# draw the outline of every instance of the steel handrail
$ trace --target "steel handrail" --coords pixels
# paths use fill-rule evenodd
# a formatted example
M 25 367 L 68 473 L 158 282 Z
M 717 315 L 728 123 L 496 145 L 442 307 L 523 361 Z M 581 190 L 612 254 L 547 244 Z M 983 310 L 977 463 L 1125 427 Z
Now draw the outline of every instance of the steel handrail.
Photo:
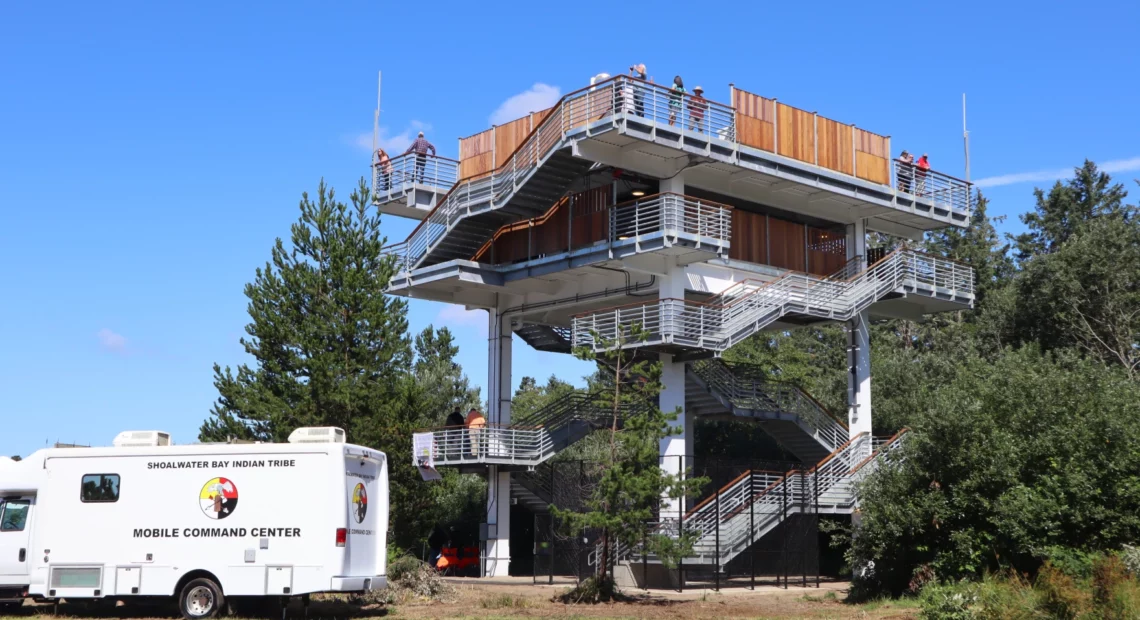
M 883 295 L 904 285 L 946 289 L 971 296 L 974 291 L 972 269 L 953 262 L 900 248 L 867 269 L 845 281 L 830 280 L 801 273 L 793 273 L 717 305 L 680 299 L 669 298 L 578 314 L 572 318 L 574 344 L 597 344 L 592 334 L 596 332 L 604 338 L 615 339 L 618 332 L 637 322 L 659 338 L 713 350 L 722 350 L 789 312 L 802 312 L 844 319 L 861 311 Z
M 437 191 L 448 189 L 458 183 L 459 162 L 449 158 L 428 154 L 406 153 L 391 158 L 384 164 L 373 162 L 373 202 L 378 203 L 400 196 L 417 186 L 425 186 L 433 188 Z M 423 162 L 422 170 L 419 164 L 421 157 Z
M 734 370 L 739 364 L 730 364 L 718 359 L 697 361 L 690 366 L 695 374 L 713 389 L 725 396 L 733 406 L 751 409 L 759 409 L 768 402 L 777 411 L 794 414 L 816 432 L 831 450 L 836 449 L 848 436 L 848 427 L 834 415 L 803 390 L 795 385 L 742 376 Z
M 977 203 L 977 193 L 971 183 L 929 168 L 921 168 L 913 163 L 895 159 L 892 162 L 894 186 L 898 192 L 908 194 L 929 201 L 935 205 L 942 205 L 962 211 L 973 211 Z

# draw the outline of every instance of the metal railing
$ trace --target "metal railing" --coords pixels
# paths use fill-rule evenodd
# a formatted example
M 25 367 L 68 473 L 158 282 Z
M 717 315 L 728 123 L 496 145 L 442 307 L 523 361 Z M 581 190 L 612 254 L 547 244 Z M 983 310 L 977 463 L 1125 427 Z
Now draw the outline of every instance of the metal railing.
M 850 432 L 846 426 L 803 390 L 791 384 L 770 381 L 754 372 L 746 364 L 734 364 L 718 359 L 709 359 L 692 363 L 690 368 L 707 386 L 723 395 L 733 406 L 745 409 L 792 413 L 814 430 L 817 438 L 832 451 L 847 441 Z
M 555 149 L 564 144 L 567 134 L 583 128 L 623 125 L 627 130 L 644 131 L 659 139 L 663 131 L 682 140 L 695 136 L 735 143 L 737 138 L 736 113 L 732 106 L 677 92 L 670 88 L 626 76 L 618 76 L 564 96 L 501 167 L 474 178 L 457 179 L 458 163 L 444 158 L 427 158 L 436 165 L 434 170 L 424 170 L 423 183 L 440 188 L 450 185 L 450 189 L 403 244 L 404 258 L 401 263 L 411 269 L 436 246 L 455 223 L 473 213 L 496 209 L 506 204 Z M 971 210 L 976 202 L 976 190 L 969 183 L 929 169 L 920 180 L 916 171 L 896 160 L 894 168 L 895 188 L 907 194 L 956 210 Z M 389 196 L 410 181 L 419 179 L 418 159 L 412 154 L 391 159 L 392 172 L 387 190 L 373 190 Z M 382 189 L 382 182 L 373 186 Z
M 685 562 L 724 564 L 772 530 L 791 514 L 817 511 L 823 506 L 848 508 L 855 504 L 855 476 L 865 462 L 877 460 L 878 452 L 872 453 L 872 437 L 864 433 L 847 441 L 811 469 L 785 472 L 747 471 L 696 505 L 680 518 L 664 519 L 652 530 L 652 534 L 676 537 L 682 532 L 695 533 L 697 537 L 692 554 L 686 557 Z M 628 558 L 634 548 L 617 544 L 613 557 L 618 561 Z M 596 565 L 601 550 L 600 546 L 589 555 L 590 565 Z
M 511 262 L 541 258 L 605 242 L 611 244 L 655 233 L 659 233 L 673 240 L 684 234 L 699 246 L 707 244 L 720 255 L 729 247 L 731 223 L 731 206 L 673 193 L 661 193 L 606 207 L 606 231 L 601 238 L 592 226 L 578 227 L 569 222 L 574 219 L 595 217 L 594 212 L 579 216 L 573 213 L 573 205 L 565 199 L 543 216 L 502 227 L 472 258 L 498 265 L 500 258 L 495 246 L 504 238 L 510 250 L 507 259 Z M 519 234 L 526 237 L 525 245 L 518 238 Z M 548 227 L 552 227 L 555 234 L 550 234 Z
M 418 185 L 427 187 L 437 191 L 446 191 L 455 185 L 458 180 L 459 162 L 448 158 L 427 154 L 406 153 L 390 159 L 386 164 L 373 163 L 373 202 L 380 204 L 399 198 Z
M 553 441 L 546 429 L 526 428 L 492 425 L 479 427 L 451 427 L 433 431 L 433 459 L 436 466 L 491 462 L 502 463 L 535 464 L 551 456 L 554 450 Z
M 493 210 L 507 203 L 514 194 L 545 161 L 552 151 L 564 142 L 567 133 L 579 128 L 607 122 L 612 126 L 617 123 L 619 114 L 661 122 L 693 119 L 693 111 L 697 112 L 693 131 L 730 140 L 735 139 L 735 113 L 730 106 L 706 100 L 695 104 L 692 95 L 678 96 L 666 88 L 624 76 L 619 76 L 593 86 L 565 95 L 502 166 L 477 178 L 460 180 L 411 234 L 406 241 L 404 265 L 415 266 L 434 247 L 455 223 L 471 214 L 472 205 L 490 204 L 484 210 Z
M 803 273 L 790 273 L 769 283 L 741 282 L 707 303 L 678 299 L 666 299 L 617 307 L 576 315 L 572 319 L 573 346 L 590 345 L 599 350 L 602 340 L 615 340 L 638 323 L 650 336 L 644 341 L 626 345 L 632 347 L 650 344 L 670 344 L 716 351 L 723 351 L 788 313 L 797 313 L 838 320 L 850 318 L 886 294 L 903 286 L 973 297 L 973 269 L 952 261 L 902 248 L 848 280 L 824 278 Z
M 594 429 L 607 426 L 613 422 L 613 407 L 606 397 L 608 392 L 593 392 L 575 391 L 560 398 L 531 414 L 522 416 L 512 425 L 489 425 L 481 427 L 448 427 L 433 431 L 433 458 L 437 466 L 485 463 L 535 465 L 545 460 Z M 618 406 L 618 423 L 627 416 L 641 410 L 649 404 L 623 403 Z
M 894 179 L 894 187 L 900 192 L 931 203 L 936 207 L 961 211 L 971 211 L 976 207 L 978 195 L 977 190 L 971 183 L 931 169 L 924 169 L 910 163 L 896 159 L 891 162 Z

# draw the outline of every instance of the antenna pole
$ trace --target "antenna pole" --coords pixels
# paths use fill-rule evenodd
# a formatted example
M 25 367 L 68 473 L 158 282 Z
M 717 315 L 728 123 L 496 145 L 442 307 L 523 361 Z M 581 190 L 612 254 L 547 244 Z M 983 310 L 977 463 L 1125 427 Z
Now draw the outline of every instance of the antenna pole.
M 382 72 L 381 70 L 378 74 L 377 105 L 374 114 L 374 125 L 372 149 L 374 155 L 378 148 L 378 140 L 379 120 L 381 96 Z
M 970 180 L 970 167 L 969 144 L 969 131 L 967 130 L 966 103 L 966 94 L 963 92 L 962 99 L 963 121 L 963 131 L 965 155 L 965 179 L 968 183 Z

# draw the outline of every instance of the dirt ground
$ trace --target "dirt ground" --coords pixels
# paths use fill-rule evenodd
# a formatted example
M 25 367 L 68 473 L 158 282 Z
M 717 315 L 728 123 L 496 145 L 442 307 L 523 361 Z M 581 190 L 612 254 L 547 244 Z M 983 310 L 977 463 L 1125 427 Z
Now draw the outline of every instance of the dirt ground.
M 569 584 L 532 585 L 530 579 L 476 579 L 448 578 L 455 592 L 447 601 L 407 601 L 389 605 L 352 605 L 338 601 L 313 601 L 306 615 L 309 619 L 330 618 L 457 618 L 480 619 L 505 618 L 633 618 L 664 619 L 731 618 L 832 618 L 903 619 L 916 617 L 917 608 L 906 601 L 852 605 L 842 603 L 847 583 L 823 583 L 820 588 L 758 586 L 755 591 L 739 588 L 717 591 L 693 588 L 680 593 L 672 591 L 627 592 L 632 601 L 598 605 L 570 605 L 554 602 L 553 598 L 569 589 Z M 83 604 L 61 605 L 58 616 L 52 616 L 52 606 L 26 604 L 22 609 L 0 615 L 0 620 L 29 620 L 35 618 L 105 618 L 166 619 L 179 617 L 173 605 L 153 606 L 121 605 L 115 608 L 91 608 Z M 306 617 L 305 609 L 295 602 L 286 611 L 286 618 L 300 620 Z

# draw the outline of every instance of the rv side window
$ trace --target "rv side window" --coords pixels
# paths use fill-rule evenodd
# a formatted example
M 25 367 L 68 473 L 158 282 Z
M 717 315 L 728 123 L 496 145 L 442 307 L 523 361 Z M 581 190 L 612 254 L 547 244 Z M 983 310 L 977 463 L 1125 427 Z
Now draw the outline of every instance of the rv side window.
M 8 500 L 0 504 L 0 531 L 4 532 L 24 530 L 30 503 L 26 500 Z
M 86 503 L 93 502 L 116 502 L 119 496 L 120 475 L 114 474 L 89 474 L 83 476 L 81 488 L 81 501 Z

